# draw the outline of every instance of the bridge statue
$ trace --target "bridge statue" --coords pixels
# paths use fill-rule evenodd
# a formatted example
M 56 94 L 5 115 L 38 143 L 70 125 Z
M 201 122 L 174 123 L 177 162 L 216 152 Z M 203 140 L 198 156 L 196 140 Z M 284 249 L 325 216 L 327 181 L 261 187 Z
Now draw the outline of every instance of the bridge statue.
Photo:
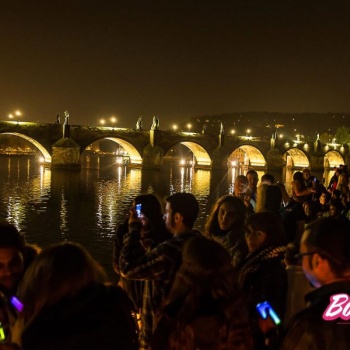
M 159 119 L 155 116 L 153 116 L 153 121 L 151 126 L 151 130 L 159 130 Z
M 70 136 L 70 132 L 69 117 L 69 113 L 67 110 L 64 112 L 65 118 L 63 126 L 63 138 L 69 138 Z
M 202 130 L 202 134 L 204 135 L 207 129 L 207 124 L 206 121 L 203 125 Z
M 66 110 L 64 113 L 65 117 L 64 124 L 69 125 L 69 112 Z
M 142 129 L 142 114 L 138 119 L 136 123 L 136 130 L 141 131 Z
M 222 121 L 220 124 L 220 135 L 224 135 L 224 127 Z

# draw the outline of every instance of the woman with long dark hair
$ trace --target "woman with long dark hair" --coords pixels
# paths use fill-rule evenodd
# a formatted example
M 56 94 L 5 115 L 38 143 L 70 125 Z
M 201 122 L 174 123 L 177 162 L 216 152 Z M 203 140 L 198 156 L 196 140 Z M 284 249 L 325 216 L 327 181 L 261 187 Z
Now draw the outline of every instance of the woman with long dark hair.
M 212 209 L 211 213 L 208 218 L 205 227 L 205 235 L 209 238 L 214 240 L 223 246 L 227 250 L 230 255 L 233 266 L 237 266 L 241 260 L 245 257 L 248 251 L 244 236 L 244 231 L 243 229 L 247 211 L 246 207 L 240 198 L 229 195 L 224 195 L 218 199 Z
M 273 212 L 266 211 L 251 215 L 246 222 L 246 241 L 249 249 L 249 253 L 238 269 L 238 284 L 248 300 L 250 316 L 254 321 L 254 330 L 261 347 L 264 342 L 263 335 L 260 331 L 258 326 L 259 318 L 256 308 L 257 304 L 267 301 L 271 304 L 273 308 L 282 320 L 284 316 L 287 292 L 287 275 L 284 263 L 284 259 L 286 240 L 285 233 L 282 222 L 278 215 Z
M 24 276 L 19 292 L 19 298 L 23 304 L 23 308 L 14 327 L 12 340 L 27 350 L 62 350 L 74 350 L 115 349 L 134 350 L 138 349 L 136 328 L 135 323 L 131 315 L 131 303 L 123 290 L 119 287 L 105 284 L 107 278 L 103 269 L 80 244 L 65 242 L 45 249 L 38 255 L 29 267 Z

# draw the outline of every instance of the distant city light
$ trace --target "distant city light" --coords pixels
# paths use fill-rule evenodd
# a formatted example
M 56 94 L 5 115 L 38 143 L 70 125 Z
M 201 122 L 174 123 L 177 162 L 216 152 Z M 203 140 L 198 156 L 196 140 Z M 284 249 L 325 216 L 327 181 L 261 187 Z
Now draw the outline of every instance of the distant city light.
M 192 126 L 189 122 L 187 125 L 187 127 L 190 133 L 190 131 Z
M 178 127 L 177 126 L 175 123 L 172 127 L 174 132 L 176 131 Z
M 234 133 L 235 135 L 235 130 L 233 128 L 231 131 L 232 136 Z

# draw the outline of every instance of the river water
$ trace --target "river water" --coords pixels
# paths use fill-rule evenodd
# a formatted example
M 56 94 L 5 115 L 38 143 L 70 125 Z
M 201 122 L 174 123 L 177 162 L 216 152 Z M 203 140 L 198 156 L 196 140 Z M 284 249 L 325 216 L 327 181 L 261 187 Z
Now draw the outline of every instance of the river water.
M 98 260 L 107 271 L 110 279 L 115 279 L 111 266 L 114 231 L 118 224 L 125 220 L 133 198 L 142 193 L 154 193 L 162 198 L 176 192 L 192 192 L 200 202 L 200 213 L 195 227 L 202 229 L 211 207 L 220 196 L 232 192 L 234 179 L 237 174 L 235 169 L 224 171 L 195 170 L 190 167 L 180 167 L 178 162 L 167 161 L 162 171 L 146 171 L 117 165 L 114 157 L 85 158 L 80 172 L 52 170 L 40 164 L 35 157 L 19 156 L 0 156 L 0 218 L 13 224 L 24 233 L 27 242 L 36 244 L 43 247 L 62 241 L 69 240 L 80 243 L 87 248 L 94 258 Z M 292 174 L 281 170 L 281 173 L 272 173 L 277 180 L 288 181 Z M 260 177 L 265 172 L 259 172 Z

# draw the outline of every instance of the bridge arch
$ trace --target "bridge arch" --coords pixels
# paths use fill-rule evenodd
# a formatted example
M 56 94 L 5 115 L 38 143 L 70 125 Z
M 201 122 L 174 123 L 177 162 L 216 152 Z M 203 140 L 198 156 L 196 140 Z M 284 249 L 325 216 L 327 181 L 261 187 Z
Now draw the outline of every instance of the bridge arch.
M 34 139 L 26 135 L 20 133 L 12 132 L 3 132 L 5 133 L 1 133 L 1 135 L 7 135 L 16 136 L 24 139 L 28 141 L 32 144 L 39 150 L 43 157 L 45 163 L 51 163 L 52 158 L 51 157 L 50 153 L 46 150 L 46 148 L 37 141 Z
M 306 168 L 308 168 L 310 165 L 309 159 L 303 151 L 297 148 L 290 148 L 284 153 L 283 158 L 287 167 Z
M 137 149 L 129 142 L 123 139 L 114 137 L 105 137 L 104 140 L 109 140 L 114 142 L 118 144 L 126 151 L 129 156 L 130 160 L 130 164 L 137 165 L 141 165 L 142 163 L 142 159 L 141 155 Z
M 256 147 L 251 145 L 242 145 L 238 147 L 229 155 L 228 160 L 229 163 L 236 162 L 238 163 L 232 165 L 237 166 L 241 164 L 245 166 L 261 167 L 265 167 L 266 165 L 266 161 L 264 156 L 260 150 Z
M 332 150 L 324 154 L 324 167 L 327 168 L 332 168 L 340 165 L 341 164 L 345 164 L 343 156 L 337 151 L 333 150 Z
M 183 141 L 179 143 L 190 149 L 196 159 L 196 162 L 197 166 L 210 166 L 211 164 L 211 159 L 207 151 L 200 145 L 194 142 L 184 141 Z

